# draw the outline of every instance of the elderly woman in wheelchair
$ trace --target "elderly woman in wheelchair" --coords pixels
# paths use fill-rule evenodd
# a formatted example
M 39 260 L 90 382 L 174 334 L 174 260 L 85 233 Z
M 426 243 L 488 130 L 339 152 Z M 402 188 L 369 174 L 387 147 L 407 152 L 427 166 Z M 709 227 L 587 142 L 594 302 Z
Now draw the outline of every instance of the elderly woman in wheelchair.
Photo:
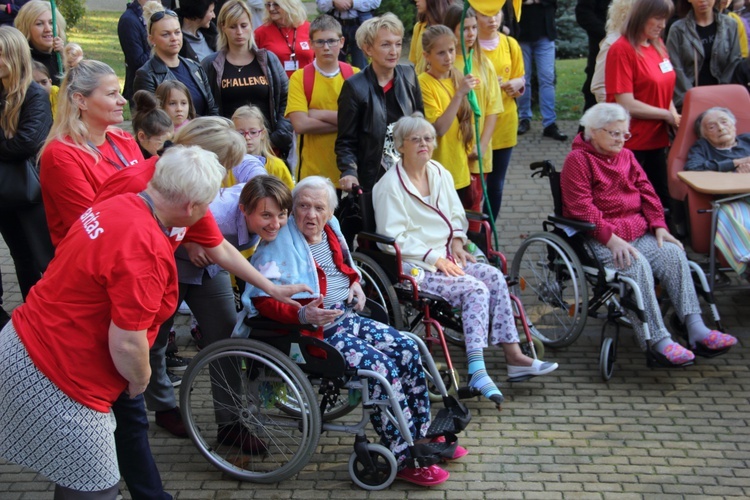
M 691 364 L 696 354 L 711 356 L 725 352 L 738 341 L 733 336 L 709 329 L 703 322 L 687 259 L 682 244 L 669 233 L 660 201 L 644 172 L 630 151 L 623 147 L 629 136 L 629 113 L 619 105 L 601 103 L 589 109 L 580 120 L 584 130 L 574 141 L 571 153 L 567 157 L 560 178 L 564 216 L 594 224 L 589 247 L 599 261 L 606 267 L 615 267 L 619 274 L 634 279 L 641 289 L 650 341 L 646 337 L 646 331 L 640 322 L 632 317 L 639 344 L 649 357 L 662 366 L 673 367 Z M 658 279 L 669 295 L 679 319 L 686 327 L 689 350 L 673 341 L 661 315 L 654 289 L 654 276 Z
M 254 309 L 262 315 L 284 323 L 316 325 L 318 330 L 307 333 L 324 340 L 342 353 L 349 367 L 376 370 L 388 380 L 409 425 L 412 440 L 418 443 L 430 441 L 424 438 L 430 424 L 430 402 L 419 348 L 412 339 L 389 326 L 360 316 L 357 312 L 362 310 L 366 300 L 359 282 L 359 276 L 333 213 L 338 201 L 335 190 L 329 179 L 313 176 L 300 181 L 293 191 L 293 217 L 276 232 L 263 232 L 263 239 L 252 259 L 254 265 L 273 282 L 305 283 L 316 292 L 303 297 L 294 296 L 304 307 L 297 309 L 272 298 L 259 289 L 252 288 L 246 292 Z M 400 429 L 391 421 L 375 411 L 370 421 L 381 438 L 381 442 L 390 448 L 398 462 L 398 478 L 424 486 L 438 485 L 448 479 L 449 473 L 436 465 L 425 467 L 410 467 L 407 460 L 412 452 Z M 387 393 L 378 381 L 369 384 L 370 399 L 387 399 Z M 456 447 L 451 459 L 459 458 L 468 453 L 463 447 Z
M 373 202 L 378 233 L 394 238 L 400 250 L 406 273 L 420 275 L 420 290 L 442 296 L 454 307 L 461 308 L 471 387 L 478 390 L 499 407 L 503 400 L 503 395 L 486 371 L 482 350 L 488 345 L 488 338 L 493 345 L 502 344 L 510 378 L 544 375 L 558 368 L 558 364 L 530 358 L 521 351 L 507 284 L 501 271 L 490 265 L 477 262 L 474 256 L 466 250 L 468 220 L 455 190 L 451 174 L 431 157 L 436 145 L 435 128 L 419 114 L 399 119 L 394 128 L 394 142 L 401 155 L 399 162 L 383 176 L 373 189 Z M 394 253 L 393 247 L 383 246 L 384 251 Z
M 736 135 L 736 118 L 730 110 L 722 107 L 713 107 L 700 114 L 697 118 L 694 126 L 698 140 L 690 149 L 684 168 L 689 171 L 712 171 L 732 173 L 750 173 L 750 134 Z M 747 277 L 748 265 L 750 258 L 750 201 L 745 197 L 722 203 L 719 208 L 714 243 L 732 268 L 741 276 Z

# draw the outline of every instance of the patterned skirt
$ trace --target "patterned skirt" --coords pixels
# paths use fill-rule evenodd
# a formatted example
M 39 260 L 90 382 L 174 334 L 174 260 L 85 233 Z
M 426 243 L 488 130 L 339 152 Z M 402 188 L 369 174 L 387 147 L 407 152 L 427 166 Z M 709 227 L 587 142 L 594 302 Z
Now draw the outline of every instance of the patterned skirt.
M 0 333 L 0 430 L 0 456 L 10 461 L 37 471 L 61 486 L 80 491 L 97 491 L 109 488 L 118 483 L 119 473 L 114 440 L 115 419 L 111 411 L 107 413 L 98 412 L 70 399 L 36 368 L 19 338 L 11 321 Z

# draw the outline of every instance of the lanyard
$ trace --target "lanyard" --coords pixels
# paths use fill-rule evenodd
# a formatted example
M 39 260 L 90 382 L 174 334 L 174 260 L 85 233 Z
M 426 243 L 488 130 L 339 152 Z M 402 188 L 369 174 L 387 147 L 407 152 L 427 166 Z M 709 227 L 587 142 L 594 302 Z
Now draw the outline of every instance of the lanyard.
M 105 134 L 105 138 L 108 143 L 121 163 L 121 165 L 117 163 L 105 155 L 94 145 L 89 141 L 88 145 L 98 152 L 102 158 L 111 165 L 118 171 L 128 167 L 129 163 L 122 153 L 116 145 L 109 136 Z
M 169 238 L 169 231 L 167 227 L 159 220 L 155 213 L 155 209 L 153 200 L 150 196 L 146 191 L 142 191 L 137 195 L 142 198 L 150 210 L 152 215 L 157 222 L 162 232 Z
M 294 60 L 295 54 L 296 37 L 297 33 L 297 29 L 296 26 L 293 30 L 293 40 L 291 46 L 288 42 L 288 36 L 284 34 L 281 28 L 277 24 L 276 26 L 279 31 L 291 53 L 291 60 Z

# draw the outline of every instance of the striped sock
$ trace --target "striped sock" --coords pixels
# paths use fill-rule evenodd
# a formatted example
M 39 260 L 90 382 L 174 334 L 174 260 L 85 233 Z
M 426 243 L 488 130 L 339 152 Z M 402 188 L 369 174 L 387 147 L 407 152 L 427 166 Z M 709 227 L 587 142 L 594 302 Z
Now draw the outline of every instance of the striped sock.
M 467 351 L 468 366 L 468 370 L 470 377 L 469 386 L 479 390 L 485 398 L 495 401 L 499 398 L 493 396 L 503 397 L 498 388 L 487 373 L 483 356 L 483 351 L 479 349 L 477 350 Z

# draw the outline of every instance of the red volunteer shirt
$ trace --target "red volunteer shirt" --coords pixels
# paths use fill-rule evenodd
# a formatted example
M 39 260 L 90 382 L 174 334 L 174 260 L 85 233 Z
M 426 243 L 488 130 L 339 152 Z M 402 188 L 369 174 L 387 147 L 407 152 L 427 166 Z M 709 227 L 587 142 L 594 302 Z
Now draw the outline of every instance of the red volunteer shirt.
M 309 39 L 309 29 L 310 25 L 309 21 L 305 21 L 303 24 L 296 28 L 280 28 L 276 25 L 272 23 L 268 23 L 264 24 L 254 31 L 254 35 L 256 44 L 259 48 L 263 48 L 275 54 L 279 59 L 287 74 L 287 77 L 291 77 L 292 73 L 297 69 L 302 68 L 311 63 L 315 57 Z M 291 55 L 293 51 L 297 64 L 296 68 L 287 67 L 287 62 L 291 60 Z

